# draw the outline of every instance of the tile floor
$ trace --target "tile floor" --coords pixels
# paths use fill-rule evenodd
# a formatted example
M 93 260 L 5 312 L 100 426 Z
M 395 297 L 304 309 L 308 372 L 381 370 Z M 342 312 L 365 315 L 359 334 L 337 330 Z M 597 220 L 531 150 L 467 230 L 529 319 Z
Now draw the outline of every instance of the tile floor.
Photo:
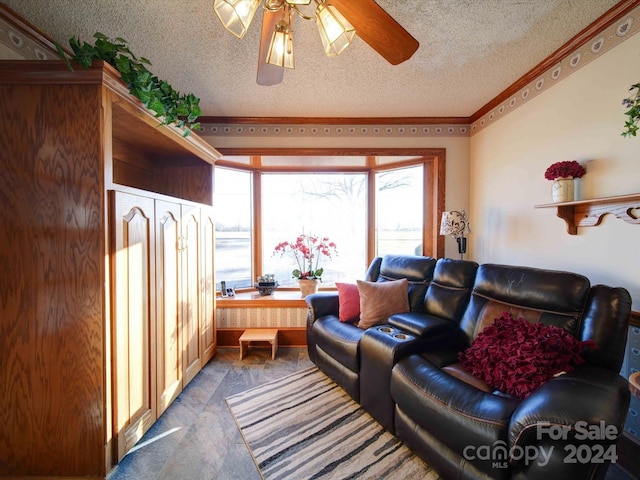
M 259 480 L 260 476 L 229 411 L 225 399 L 229 396 L 311 366 L 306 348 L 279 348 L 275 360 L 271 360 L 271 348 L 256 348 L 252 347 L 245 358 L 239 362 L 239 349 L 218 349 L 216 356 L 207 364 L 156 422 L 143 438 L 110 474 L 109 480 L 254 480 Z
M 270 348 L 251 348 L 245 358 L 239 362 L 239 349 L 219 349 L 214 359 L 205 366 L 134 448 L 111 473 L 107 480 L 260 480 L 260 476 L 230 413 L 225 401 L 226 397 L 311 366 L 306 348 L 279 348 L 276 358 L 272 362 Z M 633 479 L 617 468 L 609 468 L 606 480 L 629 480 Z

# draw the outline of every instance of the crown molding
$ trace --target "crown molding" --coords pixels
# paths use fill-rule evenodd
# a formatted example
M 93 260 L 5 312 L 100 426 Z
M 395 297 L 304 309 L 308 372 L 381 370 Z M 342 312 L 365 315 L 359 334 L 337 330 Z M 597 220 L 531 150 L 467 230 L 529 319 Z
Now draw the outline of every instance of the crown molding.
M 640 0 L 622 0 L 600 17 L 593 22 L 528 72 L 497 96 L 481 108 L 470 117 L 470 123 L 476 122 L 482 117 L 516 94 L 525 87 L 566 58 L 595 37 L 599 33 L 609 27 L 632 11 L 640 5 Z
M 232 117 L 210 116 L 201 116 L 198 121 L 205 124 L 230 125 L 348 125 L 437 125 L 441 124 L 452 125 L 468 125 L 470 122 L 470 117 Z

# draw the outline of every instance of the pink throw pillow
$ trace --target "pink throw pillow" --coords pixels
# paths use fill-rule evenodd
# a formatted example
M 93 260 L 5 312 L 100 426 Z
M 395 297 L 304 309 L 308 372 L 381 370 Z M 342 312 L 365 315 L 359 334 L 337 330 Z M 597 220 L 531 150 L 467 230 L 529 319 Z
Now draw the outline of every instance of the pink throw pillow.
M 360 312 L 360 297 L 357 285 L 356 284 L 336 282 L 339 298 L 339 320 L 342 322 L 351 322 L 359 319 Z

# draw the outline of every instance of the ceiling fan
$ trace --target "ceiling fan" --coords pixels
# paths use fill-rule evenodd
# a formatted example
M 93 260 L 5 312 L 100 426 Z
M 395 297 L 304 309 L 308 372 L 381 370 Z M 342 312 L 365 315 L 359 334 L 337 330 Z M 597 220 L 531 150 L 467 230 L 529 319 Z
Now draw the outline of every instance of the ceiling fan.
M 326 55 L 333 56 L 338 55 L 349 45 L 356 34 L 391 64 L 396 65 L 408 60 L 419 47 L 419 42 L 373 0 L 313 0 L 318 5 L 314 16 L 306 15 L 299 7 L 311 4 L 311 0 L 214 0 L 214 10 L 225 28 L 240 39 L 245 35 L 260 4 L 263 9 L 263 16 L 257 76 L 257 84 L 267 86 L 282 83 L 284 68 L 294 68 L 293 49 L 293 26 L 295 17 L 316 22 Z

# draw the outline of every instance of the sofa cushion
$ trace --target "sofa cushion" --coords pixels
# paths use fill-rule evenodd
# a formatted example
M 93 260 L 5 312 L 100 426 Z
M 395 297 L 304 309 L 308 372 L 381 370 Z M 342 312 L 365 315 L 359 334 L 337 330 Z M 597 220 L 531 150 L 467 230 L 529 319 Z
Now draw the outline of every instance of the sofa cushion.
M 407 413 L 416 424 L 430 435 L 438 439 L 447 447 L 458 454 L 462 459 L 466 448 L 476 451 L 480 447 L 494 446 L 498 443 L 507 446 L 509 419 L 521 401 L 510 397 L 497 395 L 482 391 L 457 378 L 450 375 L 438 366 L 451 360 L 451 350 L 442 351 L 443 358 L 437 358 L 441 352 L 432 351 L 423 355 L 411 355 L 399 361 L 392 370 L 391 385 L 391 395 L 400 410 Z M 493 477 L 491 460 L 481 460 L 476 457 L 467 460 Z
M 345 322 L 351 322 L 359 319 L 360 312 L 360 296 L 357 284 L 336 282 L 335 284 L 338 292 L 339 300 L 339 320 Z
M 466 337 L 467 347 L 484 326 L 491 323 L 503 311 L 509 311 L 515 316 L 520 316 L 528 320 L 562 328 L 573 335 L 578 336 L 579 323 L 587 303 L 590 286 L 589 280 L 583 276 L 567 272 L 524 267 L 490 264 L 483 264 L 478 268 L 470 300 L 460 322 L 460 326 Z
M 314 323 L 313 326 L 313 335 L 317 345 L 325 352 L 335 360 L 349 369 L 354 372 L 359 372 L 359 346 L 360 340 L 365 331 L 351 323 L 341 322 L 337 316 L 329 315 Z
M 459 379 L 472 386 L 479 390 L 490 393 L 494 390 L 482 379 L 471 374 L 468 370 L 463 367 L 461 363 L 453 363 L 455 364 L 448 365 L 442 368 L 443 371 L 454 377 Z
M 358 323 L 358 327 L 365 329 L 373 326 L 387 323 L 389 316 L 395 313 L 403 313 L 409 311 L 408 289 L 408 282 L 405 278 L 387 282 L 369 282 L 361 280 L 357 280 L 357 284 L 360 296 L 360 319 Z
M 437 261 L 433 279 L 429 286 L 423 301 L 423 312 L 458 323 L 461 318 L 468 301 L 473 286 L 478 264 L 470 261 L 442 258 Z
M 559 373 L 573 370 L 574 366 L 585 362 L 580 354 L 585 342 L 581 342 L 564 330 L 554 326 L 545 326 L 540 323 L 533 323 L 521 318 L 514 319 L 509 313 L 505 312 L 492 325 L 488 326 L 478 334 L 470 347 L 459 354 L 459 361 L 465 369 L 491 386 L 516 398 L 525 398 L 541 385 Z
M 411 311 L 421 311 L 423 307 L 424 296 L 433 277 L 436 264 L 436 259 L 429 257 L 405 255 L 385 255 L 381 260 L 377 277 L 366 278 L 368 280 L 381 282 L 398 280 L 405 277 L 409 283 L 408 289 L 409 305 Z

